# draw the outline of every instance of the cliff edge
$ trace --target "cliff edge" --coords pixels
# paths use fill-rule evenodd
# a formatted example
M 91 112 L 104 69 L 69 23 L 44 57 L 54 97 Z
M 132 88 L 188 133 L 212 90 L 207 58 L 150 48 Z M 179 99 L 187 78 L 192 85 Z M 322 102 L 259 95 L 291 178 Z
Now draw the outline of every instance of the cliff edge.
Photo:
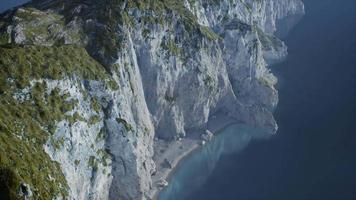
M 182 1 L 164 0 L 75 0 L 33 0 L 32 2 L 5 12 L 0 17 L 0 189 L 5 199 L 129 199 L 140 200 L 149 199 L 149 191 L 153 188 L 152 175 L 157 172 L 154 160 L 154 137 L 167 141 L 191 137 L 194 131 L 206 129 L 211 117 L 222 115 L 232 121 L 244 123 L 263 128 L 272 134 L 276 132 L 277 126 L 272 113 L 278 102 L 278 94 L 274 87 L 278 80 L 268 69 L 269 65 L 287 56 L 287 46 L 274 35 L 278 29 L 277 24 L 288 23 L 286 19 L 304 15 L 304 4 L 299 0 L 186 0 Z

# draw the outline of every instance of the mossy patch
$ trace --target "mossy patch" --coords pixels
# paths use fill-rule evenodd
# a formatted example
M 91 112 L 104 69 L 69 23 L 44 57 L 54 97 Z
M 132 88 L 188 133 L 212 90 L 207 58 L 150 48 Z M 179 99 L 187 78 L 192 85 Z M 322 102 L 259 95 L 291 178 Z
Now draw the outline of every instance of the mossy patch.
M 98 170 L 98 166 L 99 162 L 96 158 L 95 156 L 90 156 L 88 162 L 88 167 L 90 167 L 94 170 L 92 171 L 96 171 Z
M 170 39 L 165 42 L 161 44 L 162 48 L 168 51 L 173 55 L 176 56 L 180 56 L 182 51 L 182 50 L 173 39 Z
M 100 116 L 96 115 L 94 115 L 90 117 L 88 122 L 91 126 L 92 125 L 99 123 L 101 120 Z
M 128 123 L 125 119 L 121 118 L 116 118 L 116 120 L 119 124 L 123 124 L 126 130 L 127 132 L 128 130 L 128 132 L 133 130 L 133 129 L 132 125 Z
M 86 50 L 82 47 L 71 45 L 55 46 L 51 47 L 27 45 L 10 45 L 0 46 L 0 94 L 9 91 L 9 87 L 18 88 L 23 88 L 28 85 L 30 80 L 43 78 L 47 79 L 58 80 L 75 75 L 84 79 L 93 80 L 105 80 L 110 85 L 114 84 L 110 82 L 115 82 L 111 77 L 104 69 L 104 67 L 89 55 Z M 15 80 L 11 85 L 8 81 L 9 78 Z
M 91 106 L 95 112 L 99 113 L 101 109 L 101 105 L 100 104 L 97 100 L 98 99 L 93 98 L 91 101 Z
M 104 128 L 102 128 L 98 134 L 97 133 L 96 140 L 94 141 L 99 142 L 105 140 L 107 134 Z
M 80 160 L 76 159 L 74 162 L 75 166 L 78 166 L 80 164 Z

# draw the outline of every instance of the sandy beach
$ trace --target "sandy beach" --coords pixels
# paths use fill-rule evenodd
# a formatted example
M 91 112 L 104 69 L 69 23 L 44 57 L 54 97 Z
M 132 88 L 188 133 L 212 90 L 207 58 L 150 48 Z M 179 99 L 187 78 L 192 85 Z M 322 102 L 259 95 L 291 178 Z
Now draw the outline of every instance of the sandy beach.
M 207 130 L 211 131 L 215 136 L 225 128 L 237 122 L 227 117 L 223 114 L 219 114 L 221 115 L 212 116 L 208 123 L 206 130 L 195 131 L 193 132 L 189 132 L 187 137 L 174 141 L 169 141 L 169 142 L 162 140 L 156 138 L 154 146 L 155 151 L 154 160 L 156 164 L 156 173 L 152 177 L 152 188 L 149 195 L 149 199 L 155 200 L 157 199 L 161 190 L 169 183 L 171 176 L 174 172 L 184 160 L 186 158 L 195 151 L 202 147 L 202 140 L 200 136 Z

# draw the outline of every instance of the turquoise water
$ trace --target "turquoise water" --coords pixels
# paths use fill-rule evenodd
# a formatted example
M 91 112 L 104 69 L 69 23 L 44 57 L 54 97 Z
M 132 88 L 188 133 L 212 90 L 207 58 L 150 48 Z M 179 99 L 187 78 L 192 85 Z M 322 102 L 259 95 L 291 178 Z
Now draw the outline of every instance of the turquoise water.
M 356 0 L 305 0 L 306 14 L 300 22 L 290 33 L 285 40 L 289 50 L 289 55 L 285 62 L 273 67 L 273 71 L 279 79 L 278 88 L 280 99 L 275 115 L 279 128 L 278 134 L 268 140 L 258 141 L 252 140 L 246 149 L 237 154 L 231 154 L 222 156 L 206 182 L 198 191 L 191 194 L 183 200 L 356 200 L 356 63 Z
M 159 200 L 179 200 L 183 199 L 200 188 L 206 181 L 209 176 L 213 171 L 221 156 L 237 153 L 246 147 L 252 138 L 269 138 L 268 134 L 261 130 L 244 125 L 232 125 L 227 127 L 210 142 L 187 157 L 178 168 L 174 174 L 172 180 L 169 181 L 169 185 L 162 192 L 159 197 Z

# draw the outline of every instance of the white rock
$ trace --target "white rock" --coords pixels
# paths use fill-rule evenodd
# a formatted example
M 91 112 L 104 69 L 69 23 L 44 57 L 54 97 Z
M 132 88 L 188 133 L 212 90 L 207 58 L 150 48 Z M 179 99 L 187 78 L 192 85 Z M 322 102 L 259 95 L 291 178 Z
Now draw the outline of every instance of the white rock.
M 204 134 L 201 135 L 201 139 L 206 142 L 208 142 L 212 140 L 214 136 L 214 135 L 211 131 L 207 130 L 206 130 Z
M 167 186 L 170 184 L 165 180 L 163 179 L 157 182 L 157 186 L 162 188 Z

